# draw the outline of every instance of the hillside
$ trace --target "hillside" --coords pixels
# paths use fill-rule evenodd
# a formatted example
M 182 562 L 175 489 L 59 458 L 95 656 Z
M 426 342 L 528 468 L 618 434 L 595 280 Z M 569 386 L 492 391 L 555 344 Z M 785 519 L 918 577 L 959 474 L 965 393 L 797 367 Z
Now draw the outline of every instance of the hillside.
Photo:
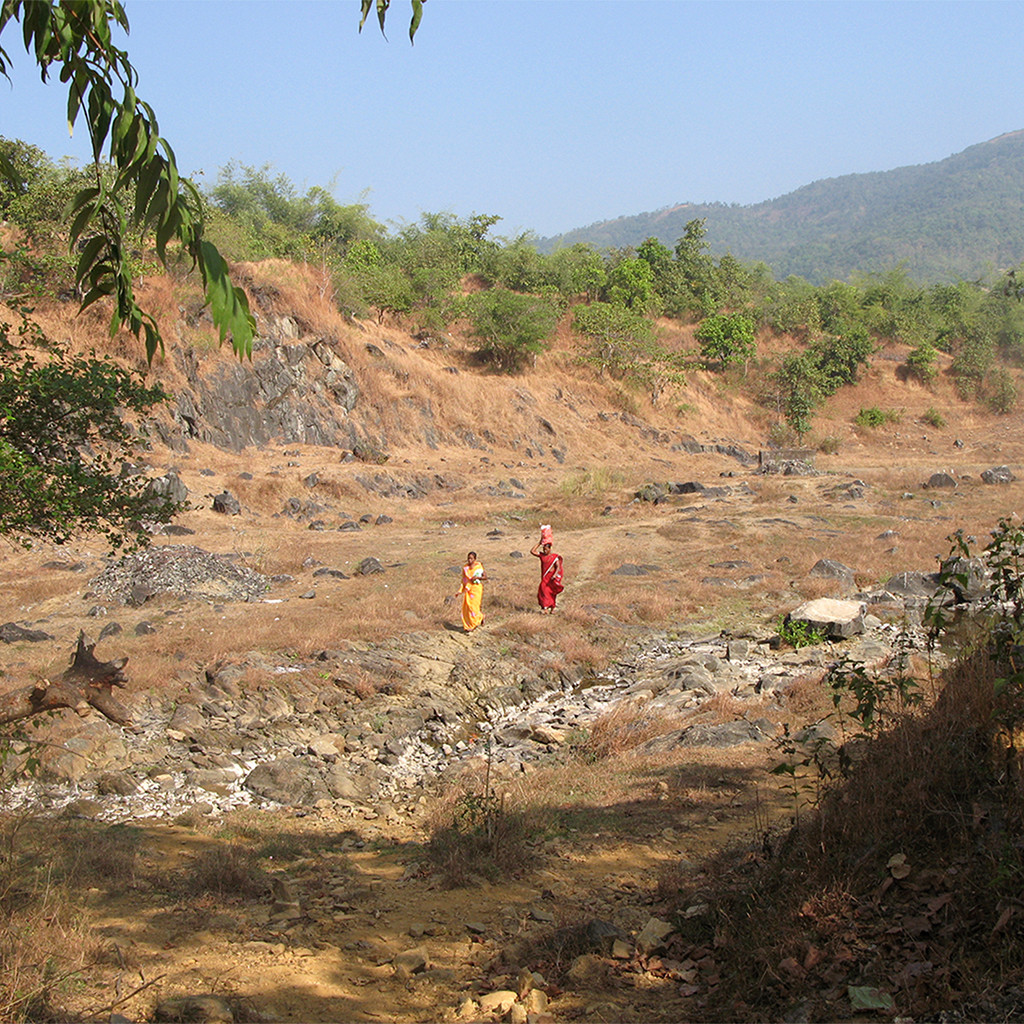
M 691 219 L 706 218 L 707 240 L 715 254 L 729 252 L 743 262 L 762 261 L 770 266 L 779 280 L 795 274 L 819 285 L 831 279 L 848 280 L 854 272 L 881 272 L 903 262 L 912 278 L 925 283 L 983 278 L 1018 263 L 1024 256 L 1024 131 L 1013 131 L 933 163 L 864 174 L 852 174 L 814 182 L 786 195 L 753 205 L 681 203 L 651 212 L 596 223 L 540 242 L 545 250 L 585 241 L 599 248 L 637 245 L 652 235 L 671 248 Z
M 237 267 L 261 328 L 251 364 L 222 348 L 183 282 L 149 277 L 141 298 L 159 314 L 168 350 L 149 371 L 174 394 L 169 408 L 141 428 L 137 469 L 180 479 L 190 503 L 119 588 L 108 585 L 125 567 L 94 538 L 7 552 L 0 568 L 10 630 L 0 645 L 4 689 L 54 674 L 84 630 L 102 658 L 128 656 L 130 731 L 70 710 L 43 724 L 42 778 L 3 785 L 29 807 L 1 818 L 13 912 L 1 930 L 7 1019 L 124 1019 L 446 1021 L 512 1019 L 652 1021 L 864 1018 L 846 993 L 879 967 L 915 981 L 892 983 L 900 1011 L 927 1020 L 953 1005 L 975 1020 L 994 969 L 977 951 L 991 948 L 1001 908 L 950 895 L 965 862 L 877 895 L 793 890 L 795 926 L 778 916 L 772 937 L 745 949 L 736 916 L 711 916 L 713 900 L 784 856 L 796 803 L 772 768 L 785 727 L 822 726 L 831 709 L 825 667 L 852 650 L 878 661 L 893 650 L 907 607 L 884 588 L 900 573 L 931 573 L 955 529 L 980 537 L 1020 504 L 1021 480 L 990 486 L 981 473 L 997 465 L 1024 468 L 1024 425 L 957 399 L 945 352 L 929 388 L 900 374 L 909 347 L 893 343 L 874 353 L 856 385 L 840 389 L 813 417 L 814 472 L 762 474 L 756 461 L 777 417 L 755 401 L 760 381 L 794 340 L 764 335 L 745 375 L 695 370 L 656 401 L 587 365 L 564 321 L 552 346 L 516 376 L 481 367 L 461 323 L 432 336 L 339 313 L 312 270 L 270 260 Z M 782 615 L 816 596 L 862 599 L 878 621 L 871 635 L 794 649 L 772 645 Z M 40 302 L 35 315 L 50 335 L 145 366 L 129 340 L 108 338 L 102 312 Z M 176 557 L 195 570 L 199 551 L 257 575 L 265 586 L 256 597 L 188 579 L 163 588 L 162 568 Z M 537 562 L 527 555 L 541 523 L 552 523 L 568 579 L 554 616 L 537 614 Z M 484 628 L 464 636 L 457 603 L 458 568 L 472 547 L 488 569 Z M 921 916 L 938 893 L 944 920 L 927 939 L 893 936 L 892 922 Z M 694 328 L 663 321 L 664 345 L 692 350 Z M 998 842 L 1008 825 L 994 812 L 970 839 Z M 637 497 L 647 484 L 695 484 L 652 501 Z M 865 406 L 893 414 L 875 430 L 853 423 Z M 844 563 L 849 573 L 829 578 L 814 571 L 822 558 Z M 939 469 L 956 478 L 950 490 L 921 486 Z M 970 940 L 970 968 L 943 973 Z M 740 847 L 735 876 L 715 859 Z M 855 848 L 859 866 L 893 854 Z M 923 636 L 909 631 L 923 675 Z M 806 923 L 820 911 L 821 942 Z

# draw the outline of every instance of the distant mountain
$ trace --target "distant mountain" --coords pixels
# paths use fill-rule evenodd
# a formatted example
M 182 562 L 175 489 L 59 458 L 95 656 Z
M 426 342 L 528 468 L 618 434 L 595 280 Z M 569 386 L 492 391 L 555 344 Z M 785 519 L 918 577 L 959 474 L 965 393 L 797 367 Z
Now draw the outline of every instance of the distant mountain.
M 779 279 L 796 274 L 814 283 L 848 279 L 853 272 L 881 272 L 903 262 L 912 278 L 922 283 L 979 278 L 1024 260 L 1024 131 L 1013 131 L 937 162 L 819 180 L 781 197 L 752 205 L 680 204 L 657 211 L 596 223 L 538 243 L 543 250 L 587 241 L 599 249 L 636 245 L 653 235 L 671 248 L 682 235 L 687 221 L 706 217 L 707 241 L 717 256 L 728 251 L 743 262 L 764 261 Z

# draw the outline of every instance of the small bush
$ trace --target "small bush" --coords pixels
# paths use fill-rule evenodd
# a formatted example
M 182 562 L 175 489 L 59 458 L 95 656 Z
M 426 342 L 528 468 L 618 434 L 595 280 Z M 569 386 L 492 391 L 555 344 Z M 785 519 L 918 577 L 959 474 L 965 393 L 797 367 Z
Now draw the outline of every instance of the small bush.
M 369 441 L 356 441 L 353 445 L 352 451 L 355 458 L 359 461 L 371 464 L 382 465 L 388 461 L 389 455 L 384 451 L 382 447 L 375 442 Z
M 257 864 L 257 855 L 248 848 L 234 844 L 218 846 L 199 855 L 181 877 L 181 886 L 186 893 L 193 895 L 211 893 L 221 897 L 257 897 L 269 892 L 271 885 L 269 875 Z
M 1015 409 L 1017 402 L 1017 389 L 1012 376 L 1008 370 L 1003 367 L 999 367 L 990 371 L 984 382 L 984 400 L 990 410 L 1001 415 L 1007 415 Z
M 621 754 L 640 745 L 646 741 L 670 732 L 680 727 L 679 719 L 662 709 L 649 707 L 639 703 L 620 701 L 596 719 L 591 727 L 574 745 L 574 752 L 585 761 L 593 761 Z
M 513 806 L 507 794 L 497 792 L 491 782 L 491 764 L 488 760 L 480 789 L 465 787 L 450 800 L 438 816 L 427 844 L 428 857 L 438 870 L 445 885 L 452 888 L 468 885 L 474 876 L 481 876 L 489 880 L 505 879 L 530 867 L 537 856 L 532 841 L 539 830 L 534 820 L 534 813 L 530 808 Z
M 785 643 L 797 649 L 808 646 L 813 646 L 823 643 L 826 637 L 823 631 L 802 620 L 790 620 L 784 616 L 779 619 L 778 632 L 780 639 Z
M 836 435 L 829 435 L 822 438 L 819 442 L 817 447 L 819 452 L 826 454 L 836 454 L 840 449 L 841 441 Z
M 876 407 L 870 407 L 860 409 L 854 421 L 857 426 L 863 428 L 876 428 L 889 423 L 896 423 L 900 421 L 901 414 L 892 410 L 882 410 Z
M 932 406 L 921 417 L 922 421 L 933 428 L 940 429 L 946 426 L 946 421 L 942 414 Z

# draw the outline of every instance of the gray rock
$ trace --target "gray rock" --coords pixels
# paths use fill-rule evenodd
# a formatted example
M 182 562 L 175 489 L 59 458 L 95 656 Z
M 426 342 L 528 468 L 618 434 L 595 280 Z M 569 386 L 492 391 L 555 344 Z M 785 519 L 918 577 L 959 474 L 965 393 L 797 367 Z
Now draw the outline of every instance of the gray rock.
M 641 951 L 647 953 L 663 948 L 667 937 L 675 931 L 675 927 L 670 923 L 651 916 L 636 938 L 636 946 Z
M 244 780 L 244 786 L 259 797 L 289 806 L 310 806 L 320 799 L 330 799 L 330 794 L 322 778 L 303 759 L 287 756 L 258 765 Z
M 809 571 L 808 575 L 814 577 L 836 579 L 848 583 L 852 583 L 854 579 L 854 573 L 851 568 L 836 560 L 825 558 L 817 561 Z
M 944 472 L 937 472 L 932 474 L 926 483 L 922 484 L 923 488 L 934 489 L 956 489 L 958 485 L 956 480 L 948 473 Z
M 162 504 L 165 500 L 177 505 L 185 504 L 189 493 L 187 488 L 176 472 L 170 471 L 166 475 L 150 480 L 145 489 L 144 495 L 151 499 L 154 504 Z
M 33 630 L 13 622 L 8 622 L 0 626 L 0 640 L 5 643 L 26 642 L 41 642 L 54 639 L 54 636 L 42 630 Z
M 981 478 L 984 483 L 989 484 L 1009 484 L 1017 479 L 1008 466 L 1003 465 L 986 470 L 981 473 Z
M 786 622 L 801 622 L 833 639 L 844 639 L 864 632 L 864 615 L 866 610 L 862 602 L 839 600 L 828 598 L 821 598 L 804 603 L 786 615 Z
M 219 513 L 229 515 L 238 515 L 241 511 L 241 507 L 238 499 L 229 492 L 225 490 L 213 498 L 212 506 L 213 510 Z
M 218 995 L 197 995 L 170 998 L 162 1000 L 157 1004 L 154 1013 L 154 1020 L 163 1024 L 233 1024 L 235 1016 L 229 1002 Z

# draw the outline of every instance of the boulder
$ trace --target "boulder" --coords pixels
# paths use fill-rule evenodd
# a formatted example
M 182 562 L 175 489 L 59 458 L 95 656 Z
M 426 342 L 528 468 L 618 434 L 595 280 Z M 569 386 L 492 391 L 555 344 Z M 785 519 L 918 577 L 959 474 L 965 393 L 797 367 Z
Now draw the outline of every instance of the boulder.
M 806 602 L 786 615 L 786 622 L 804 622 L 812 629 L 819 631 L 830 639 L 843 639 L 863 633 L 865 628 L 864 617 L 866 609 L 862 602 L 822 598 Z
M 1008 466 L 1003 465 L 986 470 L 981 473 L 981 478 L 984 483 L 989 484 L 1007 484 L 1013 482 L 1016 478 Z

